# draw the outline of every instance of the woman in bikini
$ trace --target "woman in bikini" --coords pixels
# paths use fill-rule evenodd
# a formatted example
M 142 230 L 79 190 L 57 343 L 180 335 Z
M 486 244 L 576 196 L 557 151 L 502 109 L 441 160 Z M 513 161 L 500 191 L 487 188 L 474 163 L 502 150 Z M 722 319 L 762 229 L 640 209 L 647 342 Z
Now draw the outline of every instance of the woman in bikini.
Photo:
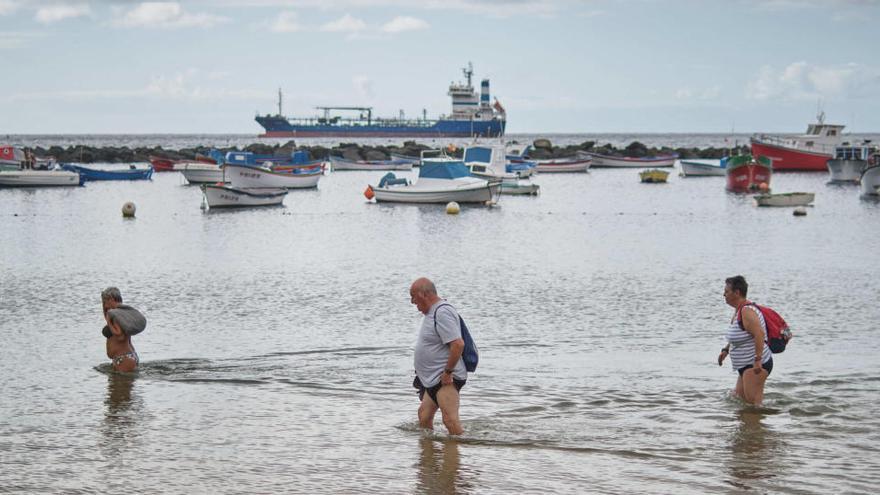
M 124 372 L 131 372 L 137 369 L 139 361 L 138 356 L 131 342 L 131 337 L 125 334 L 116 322 L 109 317 L 108 311 L 117 307 L 122 301 L 122 297 L 118 288 L 110 287 L 101 292 L 104 316 L 109 330 L 109 337 L 105 331 L 107 356 L 112 360 L 112 365 L 115 371 Z

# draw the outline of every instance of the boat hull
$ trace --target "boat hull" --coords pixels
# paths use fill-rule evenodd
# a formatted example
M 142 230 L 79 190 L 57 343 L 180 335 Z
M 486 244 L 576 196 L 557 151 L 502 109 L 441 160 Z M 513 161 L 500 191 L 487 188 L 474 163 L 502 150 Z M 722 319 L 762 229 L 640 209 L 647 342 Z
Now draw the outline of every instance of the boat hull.
M 645 170 L 639 173 L 640 178 L 641 182 L 646 183 L 666 183 L 669 173 L 668 171 L 660 170 L 652 170 Z
M 150 156 L 149 160 L 155 172 L 167 172 L 174 171 L 175 164 L 175 160 L 165 158 Z
M 438 137 L 493 137 L 502 136 L 504 132 L 506 121 L 501 119 L 485 120 L 481 121 L 473 120 L 442 120 L 431 122 L 425 121 L 425 125 L 379 125 L 375 124 L 351 125 L 333 125 L 329 124 L 301 125 L 291 123 L 287 118 L 276 115 L 272 116 L 258 116 L 255 120 L 266 130 L 260 137 L 419 137 L 423 138 Z
M 880 188 L 880 164 L 878 164 L 865 168 L 860 177 L 860 181 L 861 195 L 864 197 L 868 197 L 877 198 L 880 194 L 877 189 Z
M 411 170 L 414 162 L 406 160 L 372 161 L 356 161 L 346 160 L 338 157 L 330 156 L 330 162 L 332 171 L 350 170 L 369 171 L 367 170 L 380 171 L 400 171 Z
M 419 185 L 374 187 L 372 189 L 376 202 L 416 203 L 421 204 L 457 202 L 462 203 L 487 203 L 500 194 L 501 181 L 493 182 L 479 181 L 482 183 L 464 183 L 459 185 L 451 184 L 443 187 L 437 186 L 420 187 Z
M 733 157 L 729 160 L 726 172 L 727 176 L 727 182 L 726 187 L 728 191 L 740 193 L 754 192 L 761 189 L 761 183 L 769 187 L 772 171 L 771 167 L 751 159 L 751 157 Z
M 288 189 L 315 188 L 323 174 L 322 170 L 305 173 L 298 173 L 278 172 L 263 168 L 230 164 L 224 165 L 225 179 L 233 188 L 284 188 Z
M 287 194 L 288 190 L 284 188 L 236 188 L 226 185 L 218 185 L 202 184 L 202 189 L 205 201 L 210 208 L 223 208 L 269 206 L 278 205 L 282 203 L 284 198 Z
M 833 158 L 832 154 L 812 151 L 806 151 L 769 143 L 753 138 L 751 141 L 751 152 L 753 156 L 769 158 L 772 162 L 773 171 L 806 171 L 827 172 L 827 161 Z
M 529 181 L 508 181 L 506 180 L 502 182 L 500 192 L 501 194 L 510 195 L 537 195 L 540 190 L 540 186 Z
M 830 183 L 858 183 L 860 179 L 863 170 L 868 163 L 862 160 L 831 159 L 827 161 L 827 168 L 830 174 Z
M 758 206 L 779 207 L 789 207 L 806 206 L 814 201 L 814 193 L 786 193 L 782 194 L 766 194 L 756 195 L 754 198 Z
M 7 187 L 49 187 L 78 186 L 82 185 L 84 180 L 81 175 L 75 172 L 63 170 L 52 170 L 48 171 L 36 170 L 20 170 L 16 171 L 0 171 L 0 186 Z
M 153 172 L 152 166 L 139 169 L 135 168 L 111 170 L 94 169 L 77 165 L 65 164 L 64 168 L 80 174 L 84 181 L 121 181 L 144 180 L 150 180 Z
M 726 176 L 726 169 L 720 166 L 720 160 L 702 160 L 698 161 L 694 160 L 680 160 L 681 170 L 682 176 L 687 177 L 712 176 Z
M 175 170 L 180 171 L 189 184 L 200 184 L 224 182 L 224 175 L 222 167 L 215 164 L 203 163 L 197 163 L 189 162 L 175 165 Z
M 589 153 L 588 155 L 592 157 L 592 167 L 597 168 L 646 168 L 673 167 L 677 156 L 672 155 L 646 158 L 620 157 Z
M 576 173 L 588 171 L 592 163 L 592 158 L 565 159 L 543 160 L 533 160 L 537 163 L 536 170 L 540 173 Z

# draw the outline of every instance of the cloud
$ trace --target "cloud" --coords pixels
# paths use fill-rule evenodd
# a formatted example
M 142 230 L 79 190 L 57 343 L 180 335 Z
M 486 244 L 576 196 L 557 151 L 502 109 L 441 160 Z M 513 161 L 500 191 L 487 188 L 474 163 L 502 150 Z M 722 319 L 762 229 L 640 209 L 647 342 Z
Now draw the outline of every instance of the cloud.
M 90 8 L 88 4 L 73 4 L 69 5 L 61 4 L 40 7 L 35 14 L 35 20 L 40 23 L 45 24 L 51 24 L 66 19 L 85 16 L 91 14 Z
M 8 15 L 16 11 L 19 6 L 19 2 L 11 0 L 0 0 L 0 16 L 4 15 Z
M 411 31 L 429 29 L 429 24 L 425 21 L 417 18 L 405 16 L 398 16 L 393 19 L 381 27 L 381 31 L 387 33 L 398 33 L 407 31 Z
M 364 98 L 372 98 L 374 94 L 373 91 L 373 83 L 371 79 L 366 76 L 362 75 L 358 75 L 353 78 L 352 82 L 359 95 Z
M 367 26 L 365 22 L 346 13 L 342 18 L 326 23 L 320 27 L 320 31 L 331 32 L 344 32 L 355 33 L 364 30 Z
M 270 30 L 274 32 L 294 32 L 302 30 L 302 27 L 299 23 L 298 16 L 295 12 L 288 11 L 282 12 L 276 20 L 270 24 Z
M 834 97 L 849 98 L 874 98 L 880 91 L 880 69 L 853 63 L 833 66 L 817 66 L 802 61 L 791 64 L 781 70 L 764 65 L 746 87 L 746 98 L 761 101 L 776 99 L 795 101 Z
M 10 95 L 7 99 L 11 101 L 77 101 L 88 100 L 139 99 L 182 101 L 192 102 L 221 101 L 233 99 L 251 101 L 265 97 L 267 93 L 263 90 L 218 87 L 208 85 L 212 81 L 223 78 L 222 74 L 214 72 L 203 72 L 197 68 L 174 74 L 153 76 L 147 86 L 124 89 L 109 88 L 105 89 L 75 90 L 21 93 Z
M 212 27 L 218 24 L 228 22 L 230 18 L 203 13 L 192 14 L 184 11 L 183 7 L 177 2 L 144 2 L 113 20 L 113 25 L 120 27 L 140 27 L 158 29 L 169 29 L 189 27 Z

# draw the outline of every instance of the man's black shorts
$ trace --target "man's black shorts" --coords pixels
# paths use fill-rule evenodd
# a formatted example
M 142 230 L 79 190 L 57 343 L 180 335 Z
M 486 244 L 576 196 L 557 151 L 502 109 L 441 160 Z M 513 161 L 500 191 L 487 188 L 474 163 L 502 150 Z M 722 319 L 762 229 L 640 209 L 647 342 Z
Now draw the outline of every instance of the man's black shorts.
M 428 395 L 433 401 L 434 403 L 439 405 L 437 398 L 437 394 L 442 385 L 442 381 L 429 388 L 424 387 L 418 377 L 416 376 L 413 382 L 413 387 L 418 389 L 419 398 L 423 401 L 424 394 L 427 390 Z M 466 380 L 461 380 L 453 377 L 453 384 L 459 392 L 466 383 Z

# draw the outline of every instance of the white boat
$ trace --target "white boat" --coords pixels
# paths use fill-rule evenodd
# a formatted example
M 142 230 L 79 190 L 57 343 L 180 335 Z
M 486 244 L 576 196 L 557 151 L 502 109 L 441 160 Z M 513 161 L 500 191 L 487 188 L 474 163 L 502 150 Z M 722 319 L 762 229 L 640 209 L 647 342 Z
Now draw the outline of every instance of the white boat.
M 589 169 L 592 163 L 592 157 L 588 156 L 580 156 L 576 157 L 536 160 L 529 160 L 537 164 L 536 170 L 540 173 L 562 173 L 585 172 Z
M 861 196 L 868 198 L 877 198 L 880 193 L 877 188 L 880 188 L 880 154 L 875 154 L 872 160 L 862 172 L 860 178 Z
M 394 153 L 390 153 L 390 158 L 394 161 L 405 162 L 409 162 L 413 166 L 419 166 L 421 162 L 420 157 L 416 157 Z
M 681 176 L 685 177 L 706 176 L 726 176 L 726 160 L 710 159 L 688 159 L 679 161 L 681 168 Z
M 678 155 L 673 154 L 650 157 L 634 157 L 612 156 L 595 153 L 579 152 L 578 156 L 590 156 L 592 159 L 592 166 L 596 168 L 604 167 L 605 168 L 636 168 L 645 167 L 649 168 L 668 167 L 673 167 Z
M 518 179 L 510 180 L 504 179 L 501 184 L 501 194 L 512 195 L 537 195 L 540 190 L 540 186 L 526 179 Z
M 460 161 L 451 162 L 440 161 L 436 162 L 423 162 L 414 184 L 403 178 L 396 178 L 393 173 L 389 173 L 375 186 L 370 185 L 364 193 L 367 198 L 382 202 L 423 203 L 446 203 L 454 201 L 460 203 L 486 203 L 497 199 L 501 186 L 501 180 L 487 180 L 470 176 L 470 170 Z
M 174 171 L 180 171 L 186 180 L 191 184 L 198 184 L 224 182 L 224 174 L 221 165 L 198 162 L 183 162 L 174 164 Z
M 245 207 L 278 205 L 282 203 L 284 198 L 288 193 L 288 189 L 284 188 L 237 188 L 226 185 L 203 184 L 201 186 L 205 202 L 209 208 L 228 207 Z
M 374 161 L 362 160 L 354 161 L 335 156 L 329 156 L 332 171 L 347 170 L 362 170 L 385 171 L 397 171 L 410 170 L 413 166 L 412 160 L 380 160 Z
M 245 165 L 227 163 L 222 166 L 225 173 L 225 180 L 234 188 L 284 188 L 288 189 L 309 188 L 315 188 L 323 175 L 323 171 L 319 168 L 299 168 L 288 171 L 276 171 L 263 166 Z
M 791 207 L 802 206 L 806 206 L 813 202 L 814 198 L 814 193 L 800 192 L 794 192 L 790 193 L 764 194 L 753 196 L 759 207 L 760 206 Z
M 827 161 L 827 167 L 830 174 L 830 183 L 839 184 L 843 184 L 850 183 L 854 184 L 859 182 L 862 172 L 867 166 L 869 158 L 874 150 L 871 146 L 863 145 L 858 146 L 842 146 L 836 147 L 834 157 Z
M 79 173 L 72 171 L 56 169 L 57 170 L 43 170 L 23 169 L 21 170 L 6 170 L 0 171 L 0 186 L 7 187 L 41 187 L 74 186 L 81 186 L 85 180 Z

